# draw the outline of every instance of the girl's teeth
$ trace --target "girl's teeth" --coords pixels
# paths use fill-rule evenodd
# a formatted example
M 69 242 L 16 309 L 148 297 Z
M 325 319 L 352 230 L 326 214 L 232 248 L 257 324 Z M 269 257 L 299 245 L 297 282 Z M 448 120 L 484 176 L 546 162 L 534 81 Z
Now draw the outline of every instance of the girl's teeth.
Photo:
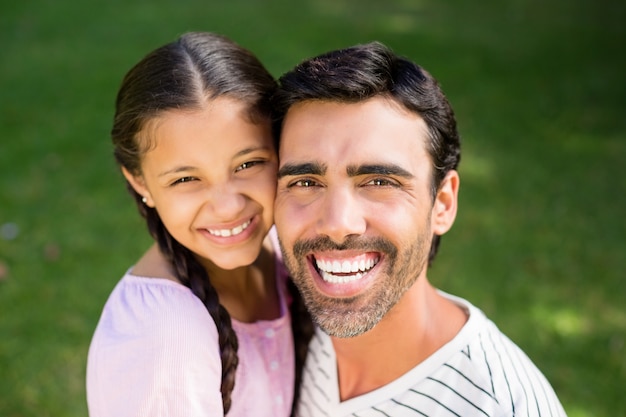
M 208 229 L 209 233 L 216 236 L 226 237 L 235 236 L 241 233 L 250 225 L 251 221 L 249 220 L 244 223 L 232 229 L 222 229 L 216 230 Z

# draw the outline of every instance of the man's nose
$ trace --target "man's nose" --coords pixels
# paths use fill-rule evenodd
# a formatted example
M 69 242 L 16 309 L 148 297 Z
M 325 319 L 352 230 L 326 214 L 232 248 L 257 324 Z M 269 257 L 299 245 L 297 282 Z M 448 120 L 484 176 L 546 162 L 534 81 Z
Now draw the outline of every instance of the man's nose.
M 327 189 L 323 202 L 319 210 L 318 220 L 316 226 L 318 234 L 327 236 L 337 243 L 343 243 L 347 237 L 353 235 L 360 235 L 366 232 L 366 221 L 363 215 L 363 208 L 359 203 L 358 197 L 353 190 L 339 189 Z

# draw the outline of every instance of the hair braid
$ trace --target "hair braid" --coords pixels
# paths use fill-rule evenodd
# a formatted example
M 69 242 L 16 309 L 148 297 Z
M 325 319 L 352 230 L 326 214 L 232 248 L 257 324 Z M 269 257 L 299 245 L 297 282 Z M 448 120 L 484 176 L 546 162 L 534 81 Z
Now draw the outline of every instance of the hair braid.
M 252 53 L 226 37 L 216 34 L 204 32 L 189 32 L 179 38 L 152 51 L 131 68 L 124 77 L 116 98 L 114 119 L 111 134 L 114 145 L 114 155 L 118 163 L 134 175 L 141 175 L 143 157 L 156 143 L 156 139 L 151 135 L 149 123 L 170 110 L 200 109 L 216 97 L 227 96 L 238 100 L 247 105 L 246 118 L 252 123 L 262 125 L 269 121 L 271 112 L 269 99 L 277 87 L 275 79 Z M 193 253 L 181 245 L 169 234 L 156 211 L 144 205 L 140 197 L 129 184 L 129 188 L 137 203 L 140 212 L 147 221 L 149 230 L 163 254 L 172 266 L 176 277 L 202 301 L 217 326 L 222 365 L 221 390 L 225 414 L 230 408 L 232 393 L 238 361 L 237 352 L 238 345 L 229 314 L 219 302 L 218 294 L 210 281 L 207 273 Z
M 175 240 L 166 229 L 155 210 L 140 203 L 141 210 L 146 215 L 149 231 L 158 243 L 160 250 L 173 267 L 176 276 L 182 284 L 188 287 L 204 304 L 215 323 L 218 331 L 221 362 L 222 362 L 222 371 L 221 390 L 224 414 L 229 411 L 232 401 L 231 395 L 235 384 L 235 374 L 238 363 L 238 340 L 232 325 L 230 316 L 226 309 L 219 303 L 219 297 L 209 278 L 205 269 L 198 261 L 192 252 Z
M 287 285 L 288 290 L 292 300 L 290 305 L 291 321 L 295 352 L 295 375 L 294 396 L 291 415 L 294 416 L 299 397 L 300 386 L 302 379 L 303 370 L 308 351 L 308 346 L 314 332 L 314 328 L 311 316 L 305 306 L 301 295 L 297 288 L 291 279 L 289 279 Z

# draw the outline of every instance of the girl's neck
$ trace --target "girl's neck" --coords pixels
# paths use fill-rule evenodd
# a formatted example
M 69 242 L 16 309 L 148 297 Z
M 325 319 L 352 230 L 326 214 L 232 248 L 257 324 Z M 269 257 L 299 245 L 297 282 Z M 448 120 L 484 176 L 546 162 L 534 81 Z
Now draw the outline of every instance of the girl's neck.
M 255 263 L 232 270 L 223 270 L 205 260 L 200 262 L 206 269 L 212 284 L 218 294 L 220 302 L 235 320 L 248 323 L 260 320 L 269 320 L 278 318 L 281 314 L 276 282 L 275 263 L 274 255 L 268 248 L 263 248 Z M 132 273 L 137 276 L 167 279 L 180 283 L 170 264 L 161 253 L 157 245 L 153 244 L 132 269 Z
M 280 317 L 281 313 L 276 284 L 274 255 L 263 249 L 256 262 L 251 265 L 227 271 L 216 271 L 215 278 L 211 270 L 209 273 L 210 279 L 220 298 L 220 302 L 234 319 L 240 322 L 250 323 L 261 320 L 271 320 Z

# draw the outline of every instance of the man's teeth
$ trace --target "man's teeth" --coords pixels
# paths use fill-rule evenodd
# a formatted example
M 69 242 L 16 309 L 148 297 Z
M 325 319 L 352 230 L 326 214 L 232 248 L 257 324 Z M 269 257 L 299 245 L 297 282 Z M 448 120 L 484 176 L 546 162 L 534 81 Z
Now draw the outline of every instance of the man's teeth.
M 348 261 L 332 261 L 316 260 L 316 265 L 320 272 L 320 274 L 325 281 L 332 283 L 343 283 L 357 280 L 363 277 L 367 271 L 374 267 L 377 263 L 379 259 L 360 259 L 362 260 L 352 262 Z M 335 275 L 337 274 L 351 274 L 349 275 Z
M 372 268 L 378 261 L 378 259 L 362 259 L 359 261 L 355 261 L 351 262 L 346 260 L 341 262 L 337 260 L 332 261 L 316 260 L 316 264 L 319 269 L 325 272 L 332 273 L 340 273 L 363 272 L 368 270 Z
M 224 237 L 228 237 L 235 236 L 241 233 L 250 225 L 251 221 L 249 220 L 244 223 L 234 228 L 230 229 L 207 229 L 211 235 Z

